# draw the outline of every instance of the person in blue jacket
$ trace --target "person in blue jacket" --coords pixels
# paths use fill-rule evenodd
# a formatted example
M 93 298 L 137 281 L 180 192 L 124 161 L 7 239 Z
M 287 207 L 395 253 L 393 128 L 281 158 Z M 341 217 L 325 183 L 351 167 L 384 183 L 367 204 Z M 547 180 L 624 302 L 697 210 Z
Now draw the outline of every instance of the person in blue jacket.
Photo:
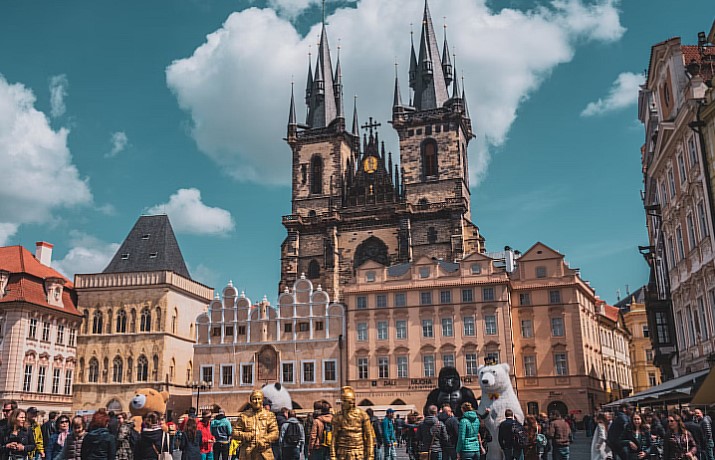
M 384 456 L 384 460 L 396 460 L 396 447 L 397 443 L 395 434 L 394 423 L 394 410 L 388 407 L 385 418 L 382 421 L 383 442 Z

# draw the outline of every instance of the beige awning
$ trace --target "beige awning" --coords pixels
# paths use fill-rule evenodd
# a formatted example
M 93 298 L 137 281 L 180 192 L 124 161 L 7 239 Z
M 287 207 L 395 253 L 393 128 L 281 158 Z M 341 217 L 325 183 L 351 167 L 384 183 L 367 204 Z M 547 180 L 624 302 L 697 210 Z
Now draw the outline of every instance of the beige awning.
M 711 369 L 708 375 L 701 385 L 691 402 L 691 404 L 696 405 L 710 405 L 715 404 L 715 368 L 711 368 Z

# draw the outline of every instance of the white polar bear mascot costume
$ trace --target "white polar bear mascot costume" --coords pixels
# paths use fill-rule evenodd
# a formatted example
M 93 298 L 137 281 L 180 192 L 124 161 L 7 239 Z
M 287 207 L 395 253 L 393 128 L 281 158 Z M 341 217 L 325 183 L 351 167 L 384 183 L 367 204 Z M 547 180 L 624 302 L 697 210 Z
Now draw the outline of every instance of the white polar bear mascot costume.
M 524 423 L 524 415 L 517 397 L 512 385 L 509 373 L 510 368 L 508 364 L 489 364 L 482 366 L 478 369 L 479 383 L 482 391 L 481 400 L 477 410 L 481 423 L 487 427 L 492 436 L 492 441 L 489 445 L 488 450 L 487 460 L 503 460 L 503 454 L 498 442 L 498 429 L 500 424 L 505 418 L 505 409 L 510 409 L 514 412 L 514 416 L 520 423 Z

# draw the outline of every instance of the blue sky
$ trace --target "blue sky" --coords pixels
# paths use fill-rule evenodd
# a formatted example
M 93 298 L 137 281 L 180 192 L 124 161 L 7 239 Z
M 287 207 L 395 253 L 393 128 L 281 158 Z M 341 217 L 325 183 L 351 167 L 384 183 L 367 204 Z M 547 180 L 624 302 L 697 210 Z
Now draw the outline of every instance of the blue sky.
M 290 149 L 281 139 L 285 134 L 291 80 L 296 82 L 298 102 L 305 83 L 309 46 L 314 50 L 321 13 L 317 0 L 220 1 L 188 0 L 62 2 L 42 1 L 0 3 L 0 225 L 0 245 L 21 244 L 33 250 L 35 240 L 54 242 L 54 265 L 67 274 L 101 271 L 138 217 L 145 212 L 169 213 L 190 271 L 196 280 L 221 289 L 230 279 L 253 299 L 277 297 L 280 245 L 285 235 L 280 216 L 290 213 Z M 667 1 L 567 0 L 549 1 L 429 0 L 435 25 L 445 22 L 458 72 L 464 75 L 468 101 L 478 139 L 470 146 L 473 216 L 492 252 L 509 245 L 523 252 L 539 240 L 564 253 L 571 266 L 580 268 L 602 298 L 615 303 L 618 290 L 635 289 L 647 280 L 647 269 L 636 247 L 647 242 L 641 203 L 640 147 L 644 137 L 636 113 L 637 86 L 647 65 L 652 44 L 680 35 L 685 43 L 696 44 L 697 32 L 711 27 L 712 0 Z M 366 0 L 327 2 L 328 31 L 334 57 L 340 44 L 346 95 L 357 94 L 360 118 L 374 117 L 383 122 L 381 136 L 396 155 L 396 137 L 386 122 L 391 109 L 394 62 L 398 61 L 405 101 L 410 25 L 421 21 L 422 0 Z

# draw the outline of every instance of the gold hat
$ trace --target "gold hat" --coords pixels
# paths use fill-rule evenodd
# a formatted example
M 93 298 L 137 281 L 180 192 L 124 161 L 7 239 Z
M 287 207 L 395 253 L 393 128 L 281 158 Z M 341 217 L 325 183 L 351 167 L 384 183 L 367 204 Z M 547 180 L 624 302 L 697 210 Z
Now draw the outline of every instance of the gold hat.
M 341 399 L 344 399 L 349 398 L 354 400 L 355 398 L 355 394 L 353 388 L 349 386 L 343 386 L 341 390 Z

